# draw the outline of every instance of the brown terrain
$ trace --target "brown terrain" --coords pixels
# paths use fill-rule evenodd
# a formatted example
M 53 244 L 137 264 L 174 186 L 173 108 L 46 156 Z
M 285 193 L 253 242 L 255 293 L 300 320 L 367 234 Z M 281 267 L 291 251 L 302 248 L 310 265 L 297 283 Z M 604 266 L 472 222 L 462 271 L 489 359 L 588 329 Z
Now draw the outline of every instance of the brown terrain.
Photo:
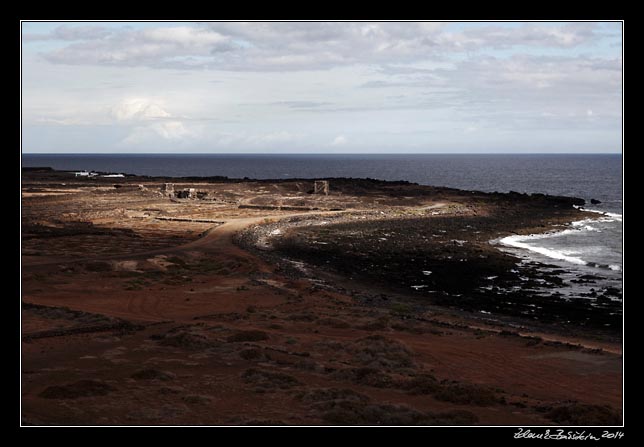
M 313 180 L 241 181 L 218 178 L 75 177 L 73 173 L 33 169 L 22 171 L 22 421 L 27 425 L 620 425 L 622 420 L 621 302 L 616 304 L 614 291 L 604 289 L 594 301 L 538 292 L 537 285 L 557 291 L 558 276 L 504 253 L 489 241 L 508 234 L 544 231 L 588 216 L 573 207 L 574 199 L 518 194 L 489 194 L 374 180 L 330 179 L 330 194 L 314 193 Z M 175 194 L 163 186 L 173 182 Z

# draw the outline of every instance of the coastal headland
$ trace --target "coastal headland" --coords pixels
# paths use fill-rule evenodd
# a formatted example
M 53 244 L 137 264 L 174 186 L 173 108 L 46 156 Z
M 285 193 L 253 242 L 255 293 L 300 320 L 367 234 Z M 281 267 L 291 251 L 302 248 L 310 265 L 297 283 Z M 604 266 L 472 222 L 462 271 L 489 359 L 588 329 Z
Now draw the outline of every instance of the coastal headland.
M 556 267 L 523 260 L 506 251 L 495 241 L 508 235 L 558 231 L 573 222 L 597 216 L 578 209 L 584 200 L 539 194 L 487 193 L 368 179 L 328 178 L 276 180 L 229 179 L 224 177 L 169 178 L 57 171 L 47 168 L 22 169 L 22 419 L 28 425 L 620 425 L 622 420 L 621 302 L 615 289 L 595 290 L 593 296 L 570 297 Z M 581 276 L 574 281 L 592 284 L 595 278 Z

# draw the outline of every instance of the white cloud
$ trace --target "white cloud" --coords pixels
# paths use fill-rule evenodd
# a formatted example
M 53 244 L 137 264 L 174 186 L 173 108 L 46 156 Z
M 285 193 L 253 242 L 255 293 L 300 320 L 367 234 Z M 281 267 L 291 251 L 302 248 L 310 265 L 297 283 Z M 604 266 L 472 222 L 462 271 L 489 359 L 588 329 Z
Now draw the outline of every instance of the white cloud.
M 458 32 L 450 31 L 446 23 L 418 22 L 249 22 L 214 22 L 179 26 L 170 24 L 141 30 L 125 28 L 107 30 L 98 25 L 60 26 L 47 35 L 28 35 L 29 40 L 44 39 L 70 41 L 66 46 L 42 54 L 48 61 L 59 64 L 86 65 L 145 66 L 167 68 L 240 70 L 311 70 L 355 64 L 407 63 L 422 60 L 443 58 L 454 52 L 469 52 L 489 48 L 536 47 L 569 48 L 593 41 L 597 36 L 592 23 L 547 24 L 526 23 L 514 28 L 510 28 L 493 24 L 474 25 Z
M 28 41 L 61 40 L 65 41 L 86 40 L 102 39 L 110 35 L 111 31 L 100 25 L 61 25 L 48 34 L 42 33 L 23 33 L 23 40 Z
M 539 114 L 546 106 L 560 115 L 565 111 L 577 110 L 580 106 L 589 109 L 600 109 L 611 114 L 621 114 L 621 71 L 612 69 L 621 65 L 621 60 L 617 59 L 597 65 L 598 60 L 584 57 L 562 57 L 546 56 L 538 57 L 514 56 L 507 58 L 487 57 L 469 59 L 458 63 L 450 69 L 436 69 L 423 80 L 426 89 L 449 89 L 451 93 L 443 100 L 458 109 L 480 110 L 490 116 L 502 113 L 515 114 L 524 111 Z
M 42 53 L 42 57 L 52 63 L 72 65 L 95 65 L 140 66 L 174 68 L 202 68 L 207 61 L 208 65 L 213 63 L 213 53 L 220 51 L 228 51 L 233 48 L 231 38 L 207 29 L 191 26 L 159 26 L 161 27 L 141 30 L 123 28 L 94 34 L 103 36 L 99 38 L 90 33 L 91 27 L 83 27 L 82 32 L 66 26 L 63 33 L 59 27 L 47 36 L 36 36 L 30 35 L 28 39 L 72 40 L 73 42 L 61 48 Z
M 213 45 L 228 41 L 229 37 L 224 36 L 216 32 L 199 28 L 184 26 L 179 27 L 170 27 L 150 29 L 142 31 L 139 35 L 145 40 L 188 46 L 195 46 L 199 47 Z
M 186 128 L 182 122 L 178 121 L 169 121 L 165 122 L 154 123 L 151 127 L 154 130 L 162 137 L 166 139 L 178 139 L 190 136 L 192 134 Z
M 164 122 L 157 122 L 146 125 L 137 125 L 130 128 L 126 136 L 121 141 L 121 145 L 131 147 L 142 147 L 148 149 L 157 147 L 164 148 L 181 148 L 194 142 L 192 139 L 196 135 L 191 130 L 187 129 L 185 125 L 178 121 L 166 121 Z
M 122 101 L 111 109 L 111 114 L 119 123 L 127 125 L 133 126 L 131 131 L 124 141 L 128 144 L 148 142 L 156 137 L 160 137 L 166 140 L 177 140 L 195 136 L 195 132 L 189 130 L 183 122 L 175 117 L 166 110 L 164 101 L 147 98 L 129 98 Z
M 172 116 L 162 107 L 162 102 L 144 98 L 129 98 L 131 99 L 126 99 L 112 108 L 112 114 L 118 121 L 137 120 L 151 120 L 158 119 L 169 118 Z
M 599 37 L 595 31 L 596 24 L 579 22 L 555 25 L 551 24 L 535 24 L 527 23 L 515 28 L 511 28 L 490 24 L 475 26 L 456 33 L 442 33 L 435 42 L 442 47 L 474 51 L 486 48 L 509 48 L 517 46 L 561 48 L 570 48 L 593 41 Z
M 331 145 L 334 146 L 341 146 L 346 145 L 348 141 L 346 137 L 343 135 L 338 135 L 332 140 Z

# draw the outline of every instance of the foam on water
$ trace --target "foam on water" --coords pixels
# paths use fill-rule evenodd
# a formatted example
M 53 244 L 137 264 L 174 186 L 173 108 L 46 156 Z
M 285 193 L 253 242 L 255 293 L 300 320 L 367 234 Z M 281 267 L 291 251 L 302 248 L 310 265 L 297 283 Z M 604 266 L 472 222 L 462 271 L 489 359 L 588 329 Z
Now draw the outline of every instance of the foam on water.
M 589 209 L 581 207 L 575 207 L 583 211 L 591 212 L 593 213 L 597 213 L 606 216 L 602 221 L 607 222 L 611 222 L 615 221 L 622 222 L 622 214 L 607 212 L 602 211 L 593 209 Z
M 553 259 L 562 260 L 579 265 L 587 265 L 587 262 L 580 258 L 571 256 L 559 251 L 526 243 L 525 240 L 541 239 L 549 236 L 539 235 L 531 235 L 527 236 L 511 236 L 500 239 L 500 243 L 512 247 L 524 249 L 540 254 Z
M 621 222 L 622 216 L 621 214 L 585 209 L 577 207 L 582 210 L 600 214 L 604 217 L 593 219 L 588 219 L 572 222 L 569 228 L 561 231 L 538 234 L 509 236 L 499 240 L 500 243 L 507 246 L 527 250 L 545 256 L 552 259 L 568 262 L 573 264 L 618 271 L 622 270 L 621 266 L 614 264 L 601 264 L 596 262 L 588 261 L 579 257 L 579 251 L 566 248 L 561 248 L 547 247 L 536 244 L 533 241 L 549 239 L 554 239 L 577 234 L 596 232 L 602 232 L 602 229 L 597 227 L 603 224 L 617 221 Z

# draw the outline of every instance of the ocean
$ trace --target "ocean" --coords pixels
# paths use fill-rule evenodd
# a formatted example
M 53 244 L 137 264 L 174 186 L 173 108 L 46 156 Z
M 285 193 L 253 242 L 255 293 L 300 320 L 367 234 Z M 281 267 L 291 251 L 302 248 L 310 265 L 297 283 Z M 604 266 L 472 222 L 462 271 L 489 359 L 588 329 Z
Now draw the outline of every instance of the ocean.
M 321 154 L 309 155 L 263 154 L 46 154 L 22 154 L 22 166 L 47 166 L 61 170 L 86 170 L 154 176 L 225 176 L 233 178 L 275 179 L 340 177 L 369 178 L 388 180 L 404 180 L 421 184 L 491 192 L 540 193 L 579 197 L 588 201 L 584 209 L 596 212 L 597 218 L 581 221 L 544 235 L 516 236 L 496 241 L 499 247 L 524 259 L 566 269 L 571 280 L 580 273 L 602 277 L 601 287 L 614 287 L 622 290 L 623 278 L 623 177 L 621 154 L 371 154 Z M 599 200 L 598 204 L 590 204 L 591 199 Z M 568 286 L 581 287 L 569 282 Z

